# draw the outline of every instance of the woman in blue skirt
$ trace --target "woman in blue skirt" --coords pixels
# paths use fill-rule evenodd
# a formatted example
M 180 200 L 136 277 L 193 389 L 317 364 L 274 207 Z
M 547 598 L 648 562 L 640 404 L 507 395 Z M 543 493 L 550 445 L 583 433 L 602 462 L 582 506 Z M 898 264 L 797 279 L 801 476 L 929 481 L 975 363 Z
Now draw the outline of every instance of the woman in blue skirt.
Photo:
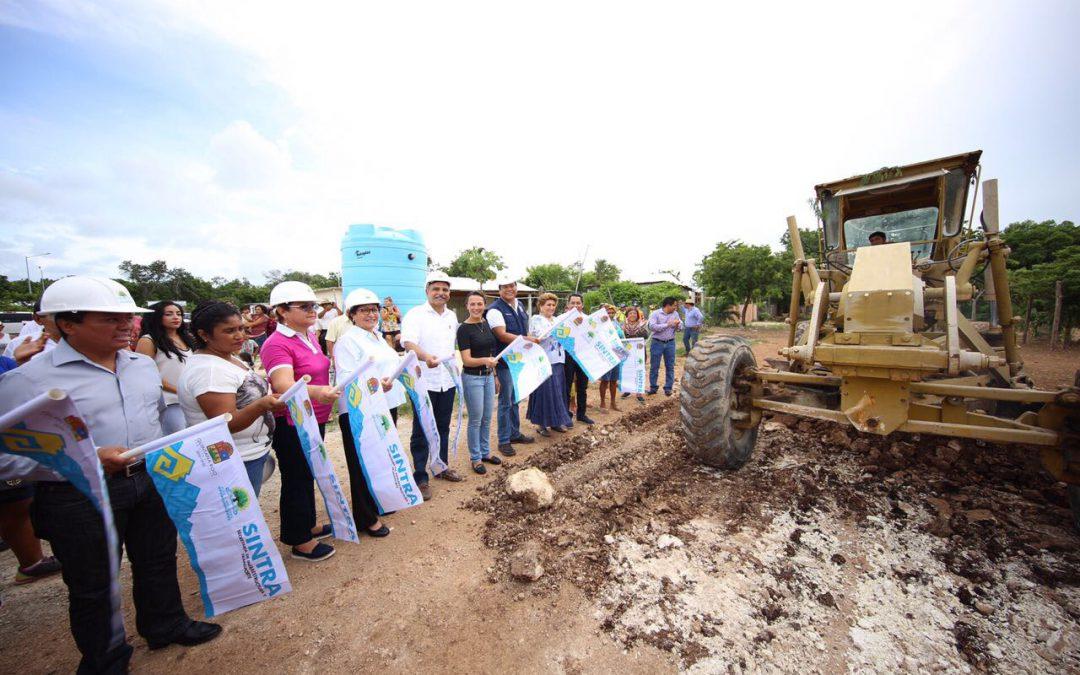
M 559 432 L 565 432 L 572 422 L 566 403 L 564 368 L 565 355 L 562 347 L 553 336 L 549 336 L 541 341 L 552 367 L 552 375 L 546 380 L 530 395 L 527 410 L 527 419 L 537 425 L 539 435 L 546 437 L 550 436 L 549 428 Z M 554 323 L 554 315 L 558 300 L 553 293 L 544 293 L 539 298 L 539 314 L 532 317 L 529 324 L 529 336 L 538 337 L 548 331 Z

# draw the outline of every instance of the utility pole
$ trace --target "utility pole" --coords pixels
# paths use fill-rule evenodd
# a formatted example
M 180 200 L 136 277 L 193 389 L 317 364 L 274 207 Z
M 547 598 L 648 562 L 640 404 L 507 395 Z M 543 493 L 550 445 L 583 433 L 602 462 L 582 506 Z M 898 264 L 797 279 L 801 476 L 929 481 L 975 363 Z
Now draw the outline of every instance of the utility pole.
M 29 255 L 30 256 L 24 256 L 24 259 L 26 267 L 26 277 L 28 292 L 32 297 L 33 291 L 30 276 L 30 271 L 29 260 L 32 258 L 41 257 L 51 255 L 47 251 L 46 253 Z

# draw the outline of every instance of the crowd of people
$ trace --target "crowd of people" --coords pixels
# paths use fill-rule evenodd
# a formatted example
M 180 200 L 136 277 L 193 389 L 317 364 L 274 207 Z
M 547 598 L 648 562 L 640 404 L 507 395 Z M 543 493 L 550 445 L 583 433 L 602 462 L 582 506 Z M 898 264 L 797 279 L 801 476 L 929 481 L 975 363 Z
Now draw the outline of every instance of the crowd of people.
M 587 376 L 549 332 L 560 309 L 557 295 L 542 293 L 532 317 L 517 297 L 517 279 L 498 278 L 498 297 L 491 302 L 480 291 L 469 294 L 463 322 L 449 306 L 451 279 L 435 271 L 425 281 L 426 302 L 403 314 L 393 301 L 361 288 L 349 292 L 342 309 L 301 282 L 285 281 L 273 287 L 268 303 L 241 308 L 217 300 L 198 304 L 187 321 L 181 303 L 165 301 L 141 309 L 123 286 L 109 279 L 74 276 L 52 283 L 35 307 L 35 327 L 7 345 L 0 377 L 0 410 L 7 411 L 55 387 L 64 389 L 78 408 L 99 450 L 120 541 L 132 564 L 136 628 L 153 650 L 171 644 L 193 645 L 215 638 L 221 626 L 188 618 L 181 603 L 176 573 L 176 532 L 141 460 L 125 460 L 123 451 L 228 412 L 230 431 L 256 496 L 276 468 L 280 475 L 279 538 L 295 559 L 317 563 L 334 555 L 331 525 L 317 521 L 314 481 L 297 432 L 278 397 L 303 377 L 322 433 L 341 393 L 333 384 L 372 358 L 382 374 L 381 386 L 395 423 L 408 398 L 401 384 L 390 379 L 405 350 L 416 353 L 440 437 L 439 456 L 448 464 L 451 417 L 459 394 L 468 410 L 467 439 L 471 468 L 479 475 L 517 453 L 515 446 L 535 442 L 523 430 L 509 369 L 498 353 L 519 337 L 544 348 L 553 374 L 530 395 L 524 416 L 541 437 L 566 432 L 576 423 L 590 425 Z M 24 458 L 0 453 L 0 534 L 18 558 L 17 584 L 61 573 L 69 592 L 70 628 L 81 655 L 80 672 L 124 672 L 133 652 L 128 642 L 110 640 L 109 569 L 104 523 L 89 499 L 64 479 Z M 681 329 L 687 350 L 696 342 L 704 317 L 689 299 L 680 315 L 677 298 L 667 298 L 646 318 L 640 307 L 604 307 L 620 336 L 649 339 L 649 394 L 659 393 L 659 363 L 665 364 L 664 394 L 671 396 L 674 385 L 675 333 Z M 391 534 L 370 492 L 352 433 L 342 433 L 353 513 L 359 531 L 380 539 Z M 428 470 L 429 443 L 419 423 L 412 424 L 410 443 L 415 482 L 425 500 L 432 500 L 431 478 L 458 483 L 465 478 L 450 466 L 432 477 Z M 599 378 L 600 409 L 618 411 L 617 367 Z M 462 392 L 442 362 L 460 355 Z M 573 293 L 562 308 L 584 310 L 582 295 Z M 350 430 L 348 414 L 338 405 L 338 428 Z M 49 541 L 54 556 L 44 556 L 39 538 Z M 496 428 L 496 455 L 490 445 L 493 417 Z

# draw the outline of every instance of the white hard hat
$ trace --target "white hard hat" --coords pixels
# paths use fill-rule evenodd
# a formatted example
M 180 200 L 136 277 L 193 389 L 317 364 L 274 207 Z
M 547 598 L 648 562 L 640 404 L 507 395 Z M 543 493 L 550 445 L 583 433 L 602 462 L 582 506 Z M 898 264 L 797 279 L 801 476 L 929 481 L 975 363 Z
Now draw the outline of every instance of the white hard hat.
M 425 286 L 432 284 L 430 283 L 441 282 L 450 286 L 451 282 L 450 278 L 445 272 L 439 271 L 433 271 L 428 273 Z
M 82 276 L 71 276 L 54 281 L 43 293 L 39 313 L 45 315 L 66 312 L 146 313 L 152 311 L 137 306 L 129 292 L 124 286 L 109 278 Z
M 380 304 L 378 297 L 371 291 L 365 288 L 357 288 L 350 292 L 346 297 L 344 305 L 347 313 L 353 308 L 361 305 Z
M 277 284 L 271 291 L 269 301 L 271 305 L 275 306 L 292 302 L 319 302 L 313 290 L 305 283 L 297 281 L 284 281 Z
M 499 287 L 512 284 L 516 284 L 518 281 L 516 277 L 508 273 L 501 273 L 496 279 L 496 285 Z

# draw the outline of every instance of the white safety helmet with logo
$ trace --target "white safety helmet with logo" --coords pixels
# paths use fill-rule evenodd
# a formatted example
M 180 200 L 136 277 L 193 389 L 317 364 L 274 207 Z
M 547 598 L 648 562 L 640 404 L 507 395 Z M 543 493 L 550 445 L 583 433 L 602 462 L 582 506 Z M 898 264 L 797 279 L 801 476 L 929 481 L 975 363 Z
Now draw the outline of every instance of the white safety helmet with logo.
M 309 285 L 298 281 L 284 281 L 279 283 L 271 290 L 269 303 L 273 306 L 295 302 L 310 302 L 317 303 L 318 300 L 314 292 Z
M 496 279 L 496 286 L 500 287 L 517 283 L 518 281 L 516 277 L 508 273 L 503 272 Z
M 451 281 L 449 276 L 445 272 L 439 271 L 432 271 L 427 275 L 425 287 L 437 282 L 445 283 L 447 286 L 451 286 Z
M 52 283 L 42 294 L 39 315 L 48 315 L 69 312 L 96 312 L 130 314 L 151 312 L 151 310 L 137 306 L 129 292 L 124 286 L 109 278 L 76 275 L 63 278 Z
M 345 302 L 346 312 L 351 312 L 353 308 L 363 305 L 380 305 L 379 300 L 375 293 L 365 288 L 356 288 L 347 295 Z

